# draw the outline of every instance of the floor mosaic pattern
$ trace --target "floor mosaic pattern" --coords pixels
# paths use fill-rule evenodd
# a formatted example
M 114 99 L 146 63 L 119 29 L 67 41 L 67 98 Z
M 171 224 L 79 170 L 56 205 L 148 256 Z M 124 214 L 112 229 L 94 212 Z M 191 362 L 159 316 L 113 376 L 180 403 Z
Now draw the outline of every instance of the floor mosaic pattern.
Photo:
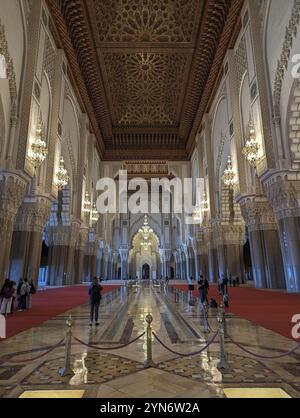
M 108 295 L 102 300 L 100 312 L 100 326 L 89 328 L 88 323 L 88 305 L 82 305 L 27 331 L 21 333 L 0 343 L 0 397 L 32 397 L 45 396 L 49 390 L 49 397 L 57 397 L 60 393 L 67 397 L 68 391 L 81 391 L 82 397 L 128 398 L 133 397 L 168 397 L 172 398 L 189 397 L 226 397 L 226 393 L 235 394 L 256 393 L 263 389 L 271 389 L 280 396 L 281 390 L 291 397 L 300 397 L 300 353 L 295 353 L 277 360 L 267 361 L 250 357 L 229 342 L 225 342 L 230 369 L 221 372 L 216 368 L 219 357 L 219 345 L 218 338 L 203 352 L 195 356 L 182 357 L 171 353 L 163 348 L 154 338 L 152 344 L 154 367 L 147 369 L 143 368 L 146 355 L 146 336 L 119 350 L 113 348 L 117 345 L 127 344 L 145 331 L 145 316 L 150 312 L 153 317 L 152 329 L 166 345 L 175 351 L 186 354 L 202 349 L 211 336 L 204 333 L 199 305 L 190 306 L 186 299 L 175 302 L 173 293 L 165 289 L 152 289 L 148 286 L 141 286 L 137 293 L 124 288 L 113 299 Z M 273 356 L 288 351 L 292 344 L 288 339 L 256 325 L 230 313 L 227 317 L 227 329 L 231 336 L 248 349 L 258 354 Z M 72 362 L 75 376 L 60 377 L 58 371 L 64 364 L 64 345 L 60 346 L 45 356 L 31 362 L 29 357 L 35 357 L 64 337 L 66 330 L 66 321 L 71 313 L 73 320 L 73 335 L 86 343 L 106 347 L 105 351 L 84 346 L 73 340 L 72 351 Z M 217 329 L 216 311 L 212 309 L 209 313 L 210 324 L 213 329 Z M 245 388 L 241 393 L 236 390 Z

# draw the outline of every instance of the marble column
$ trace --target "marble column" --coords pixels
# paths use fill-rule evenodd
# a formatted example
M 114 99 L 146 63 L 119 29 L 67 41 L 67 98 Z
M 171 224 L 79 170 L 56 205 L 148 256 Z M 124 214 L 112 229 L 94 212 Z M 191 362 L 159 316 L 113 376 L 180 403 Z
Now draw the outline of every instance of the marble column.
M 231 276 L 238 276 L 241 282 L 245 282 L 245 272 L 243 258 L 243 242 L 245 234 L 245 227 L 242 219 L 237 218 L 234 222 L 222 221 L 218 221 L 214 226 L 214 239 L 217 248 L 219 276 L 226 275 L 227 277 Z
M 45 226 L 50 214 L 51 201 L 48 197 L 39 195 L 25 198 L 23 203 L 19 209 L 15 220 L 10 257 L 10 273 L 9 275 L 12 280 L 17 281 L 22 277 L 25 277 L 34 282 L 36 287 L 38 285 L 38 281 L 40 265 L 43 234 Z
M 50 227 L 48 233 L 49 251 L 48 280 L 48 284 L 55 286 L 70 285 L 74 284 L 75 254 L 76 243 L 78 242 L 81 221 L 73 221 L 69 226 L 63 225 L 58 225 L 54 227 Z
M 284 260 L 284 264 L 286 283 L 287 290 L 290 292 L 300 292 L 300 216 L 295 216 L 293 217 L 285 217 L 278 220 L 281 245 Z
M 74 254 L 74 283 L 77 284 L 81 284 L 84 280 L 84 263 L 85 249 L 87 244 L 88 234 L 88 228 L 84 227 L 82 227 L 79 232 L 79 239 L 77 243 L 76 242 L 76 246 Z
M 123 248 L 119 250 L 119 252 L 121 260 L 121 280 L 126 280 L 126 279 L 128 275 L 128 257 L 129 253 L 128 248 Z M 116 278 L 118 277 L 118 274 L 117 273 Z
M 280 245 L 278 230 L 278 225 L 276 221 L 275 215 L 265 196 L 254 196 L 243 197 L 240 202 L 242 213 L 248 228 L 248 232 L 251 256 L 253 277 L 255 287 L 259 288 L 286 289 L 282 256 Z
M 0 172 L 0 239 L 1 243 L 0 260 L 0 285 L 8 277 L 9 269 L 9 258 L 11 246 L 14 222 L 18 210 L 24 198 L 29 181 L 29 178 L 21 173 L 7 172 Z
M 210 283 L 216 283 L 218 279 L 219 275 L 218 274 L 218 259 L 216 246 L 214 241 L 213 232 L 211 227 L 206 227 L 203 232 L 203 240 L 206 245 L 207 251 L 207 264 L 208 272 L 207 276 Z

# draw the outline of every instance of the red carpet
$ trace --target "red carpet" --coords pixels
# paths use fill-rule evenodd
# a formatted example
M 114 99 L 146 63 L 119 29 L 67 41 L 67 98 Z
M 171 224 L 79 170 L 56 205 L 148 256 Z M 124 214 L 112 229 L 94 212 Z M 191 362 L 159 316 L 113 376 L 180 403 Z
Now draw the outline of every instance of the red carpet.
M 71 309 L 83 304 L 88 303 L 88 295 L 86 286 L 71 286 L 73 287 L 68 287 L 46 290 L 37 292 L 33 297 L 32 307 L 30 310 L 22 312 L 14 312 L 13 316 L 8 316 L 6 323 L 7 324 L 6 331 L 7 338 L 11 337 L 23 331 L 27 330 Z M 120 286 L 118 285 L 105 285 L 104 283 L 102 294 L 106 293 Z
M 238 316 L 248 320 L 267 329 L 271 330 L 293 340 L 291 332 L 293 325 L 290 321 L 295 314 L 300 314 L 300 294 L 290 294 L 283 292 L 266 291 L 257 289 L 240 287 L 242 288 L 229 288 L 229 307 L 228 311 Z M 220 304 L 221 300 L 217 290 L 217 286 L 210 286 L 209 298 L 215 298 Z M 182 290 L 187 290 L 187 285 L 175 285 Z M 197 290 L 194 290 L 194 296 L 198 296 Z

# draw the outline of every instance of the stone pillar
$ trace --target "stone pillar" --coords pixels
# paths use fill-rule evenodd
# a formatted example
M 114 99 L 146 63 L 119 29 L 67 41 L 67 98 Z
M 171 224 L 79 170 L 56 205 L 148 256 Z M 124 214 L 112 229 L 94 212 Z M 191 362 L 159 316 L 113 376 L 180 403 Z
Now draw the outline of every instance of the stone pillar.
M 29 182 L 29 178 L 21 174 L 10 172 L 0 172 L 0 240 L 1 244 L 0 259 L 0 285 L 7 278 L 9 266 L 9 258 L 11 246 L 13 230 L 13 227 L 16 215 L 19 208 L 25 195 L 27 186 Z
M 206 244 L 207 250 L 208 272 L 207 276 L 211 284 L 212 283 L 216 283 L 218 279 L 218 261 L 217 252 L 213 236 L 212 227 L 208 227 L 204 229 L 204 241 Z
M 229 276 L 230 274 L 233 276 L 238 276 L 241 282 L 245 282 L 245 276 L 243 260 L 243 243 L 245 232 L 245 228 L 243 222 L 238 222 L 237 218 L 234 223 L 230 223 L 222 221 L 215 222 L 214 227 L 214 240 L 216 244 L 218 257 L 219 273 L 220 277 L 223 274 Z
M 248 230 L 252 264 L 252 269 L 255 287 L 260 288 L 285 289 L 284 271 L 280 246 L 278 231 L 278 227 L 274 213 L 265 196 L 260 196 L 255 195 L 251 196 L 246 196 L 240 199 L 241 210 L 247 226 Z
M 75 252 L 75 248 L 79 237 L 79 233 L 81 222 L 75 220 L 69 225 L 63 225 L 51 226 L 48 231 L 49 253 L 48 283 L 48 284 L 56 286 L 67 285 L 71 285 L 75 283 L 74 275 L 75 265 L 74 267 Z
M 77 284 L 81 284 L 84 280 L 84 265 L 85 249 L 87 244 L 88 236 L 88 228 L 86 227 L 82 227 L 79 232 L 79 239 L 77 243 L 76 244 L 74 256 L 74 283 Z
M 128 272 L 127 265 L 128 267 L 128 254 L 129 256 L 128 248 L 123 248 L 125 249 L 120 249 L 119 252 L 121 259 L 121 280 L 126 280 Z
M 284 172 L 280 171 L 271 175 L 264 183 L 268 199 L 276 216 L 279 227 L 279 233 L 282 255 L 283 257 L 286 287 L 289 292 L 300 292 L 300 204 L 300 179 L 299 173 L 293 172 Z
M 25 198 L 23 203 L 19 209 L 16 218 L 14 228 L 10 258 L 10 278 L 15 281 L 17 281 L 22 277 L 26 277 L 34 282 L 37 287 L 38 283 L 39 271 L 40 266 L 42 243 L 44 229 L 50 214 L 51 202 L 49 198 L 45 196 L 34 196 Z

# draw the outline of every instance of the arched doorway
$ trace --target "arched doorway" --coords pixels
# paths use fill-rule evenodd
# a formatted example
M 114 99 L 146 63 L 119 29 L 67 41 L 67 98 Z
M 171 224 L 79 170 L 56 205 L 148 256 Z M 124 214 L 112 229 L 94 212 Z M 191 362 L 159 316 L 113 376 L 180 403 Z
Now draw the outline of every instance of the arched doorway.
M 149 280 L 150 278 L 150 268 L 149 264 L 145 263 L 142 268 L 142 279 L 145 280 Z

